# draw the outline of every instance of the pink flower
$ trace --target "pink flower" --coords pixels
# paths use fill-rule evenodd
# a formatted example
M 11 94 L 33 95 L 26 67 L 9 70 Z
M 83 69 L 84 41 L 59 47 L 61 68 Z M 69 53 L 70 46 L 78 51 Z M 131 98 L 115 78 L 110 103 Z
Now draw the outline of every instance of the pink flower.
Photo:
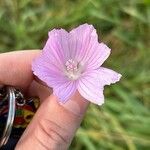
M 43 49 L 42 54 L 33 62 L 32 67 L 33 73 L 40 79 L 45 82 L 48 86 L 53 88 L 53 93 L 58 97 L 60 102 L 64 103 L 77 91 L 86 99 L 96 104 L 100 105 L 104 103 L 104 98 L 103 94 L 104 86 L 119 81 L 121 77 L 121 75 L 112 70 L 102 67 L 101 66 L 106 59 L 107 59 L 110 54 L 110 49 L 103 43 L 98 43 L 98 36 L 93 26 L 87 24 L 83 24 L 69 32 L 68 32 L 63 29 L 54 29 L 48 33 L 49 37 L 45 46 Z

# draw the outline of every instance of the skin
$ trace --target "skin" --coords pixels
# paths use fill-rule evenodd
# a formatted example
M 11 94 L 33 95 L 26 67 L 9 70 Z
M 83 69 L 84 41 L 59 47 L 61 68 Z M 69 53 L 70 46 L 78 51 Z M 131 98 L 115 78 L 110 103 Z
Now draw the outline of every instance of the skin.
M 39 108 L 34 117 L 16 146 L 15 150 L 67 150 L 76 132 L 79 127 L 87 108 L 89 104 L 77 91 L 66 104 L 62 104 L 58 103 L 57 97 L 52 94 L 52 90 L 47 87 L 38 79 L 34 77 L 32 73 L 31 66 L 33 59 L 39 56 L 41 52 L 40 50 L 30 50 L 26 51 L 22 51 L 6 53 L 0 54 L 0 86 L 5 85 L 10 85 L 18 88 L 25 94 L 31 96 L 40 96 L 41 104 Z

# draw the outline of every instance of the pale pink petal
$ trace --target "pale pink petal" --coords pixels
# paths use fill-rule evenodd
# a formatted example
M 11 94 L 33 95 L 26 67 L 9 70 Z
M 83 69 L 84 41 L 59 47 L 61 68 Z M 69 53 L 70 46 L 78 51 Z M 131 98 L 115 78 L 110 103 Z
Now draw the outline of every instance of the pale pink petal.
M 76 81 L 67 81 L 69 82 L 65 82 L 62 84 L 57 84 L 53 89 L 53 94 L 56 95 L 61 103 L 64 103 L 71 98 L 71 96 L 75 93 L 77 89 L 77 85 Z
M 80 80 L 78 86 L 78 88 L 77 88 L 80 94 L 86 99 L 91 102 L 96 104 L 101 105 L 104 103 L 103 87 L 104 86 L 101 86 L 99 81 L 98 78 L 98 74 L 97 70 L 94 71 L 85 73 Z
M 98 76 L 100 77 L 98 77 L 101 84 L 101 85 L 105 86 L 103 85 L 109 85 L 113 83 L 115 83 L 119 81 L 122 75 L 110 69 L 104 68 L 105 67 L 101 67 L 98 69 L 98 73 L 99 75 Z
M 109 56 L 110 55 L 110 51 L 111 51 L 109 47 L 103 43 L 95 43 L 97 44 L 93 45 L 91 49 L 90 49 L 88 54 L 84 57 L 83 61 L 86 61 L 87 63 L 87 69 L 96 69 L 100 67 Z
M 58 65 L 58 63 L 52 64 L 52 63 L 47 60 L 49 59 L 42 59 L 45 58 L 41 53 L 41 56 L 37 58 L 33 61 L 32 66 L 33 74 L 37 76 L 38 78 L 44 82 L 50 87 L 52 87 L 59 83 L 62 83 L 68 80 L 66 76 L 65 77 L 63 73 L 60 69 Z
M 96 42 L 94 41 L 98 41 L 98 37 L 96 31 L 92 25 L 84 24 L 83 24 L 69 32 L 69 43 L 70 47 L 71 55 L 72 58 L 78 61 L 81 61 L 82 60 L 84 56 L 92 45 Z
M 121 75 L 112 70 L 106 68 L 100 67 L 100 69 L 91 71 L 88 71 L 84 73 L 83 74 L 79 81 L 78 88 L 79 93 L 86 99 L 92 102 L 93 103 L 100 105 L 104 103 L 104 101 L 103 90 L 105 85 L 111 85 L 109 84 L 114 83 L 120 80 L 121 76 Z
M 46 44 L 43 49 L 43 56 L 47 58 L 45 59 L 49 59 L 49 61 L 55 63 L 59 64 L 60 67 L 62 67 L 66 61 L 70 58 L 70 53 L 68 41 L 69 41 L 68 36 L 69 38 L 69 33 L 66 31 L 62 29 L 57 30 L 55 29 L 49 32 L 49 37 L 46 43 Z
M 79 62 L 84 66 L 85 66 L 89 69 L 96 69 L 101 66 L 106 59 L 107 59 L 110 54 L 110 48 L 109 48 L 103 43 L 99 43 L 98 40 L 98 36 L 95 29 L 92 25 L 84 24 L 72 30 L 69 34 L 69 42 L 72 58 L 73 58 Z

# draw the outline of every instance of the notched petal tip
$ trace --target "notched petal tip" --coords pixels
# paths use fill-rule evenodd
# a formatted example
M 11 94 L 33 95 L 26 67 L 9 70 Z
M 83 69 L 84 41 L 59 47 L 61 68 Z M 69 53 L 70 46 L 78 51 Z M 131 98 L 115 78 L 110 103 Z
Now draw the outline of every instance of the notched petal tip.
M 85 23 L 85 24 L 80 25 L 77 27 L 71 30 L 69 33 L 77 33 L 78 37 L 79 36 L 80 32 L 82 37 L 83 35 L 81 34 L 86 34 L 85 33 L 90 31 L 89 37 L 90 36 L 96 37 L 97 40 L 98 38 L 97 31 L 96 30 L 92 24 Z
M 74 31 L 74 29 L 83 28 L 91 28 L 95 29 L 93 25 L 91 24 L 85 23 L 81 25 L 80 25 L 77 27 L 73 29 Z
M 92 37 L 96 37 L 97 42 L 98 40 L 98 36 L 97 32 L 95 28 L 92 24 L 84 23 L 86 24 L 81 25 L 78 27 L 76 28 L 80 28 L 79 27 L 86 30 L 89 29 L 91 31 L 90 36 Z
M 76 28 L 82 27 L 87 28 L 95 29 L 93 25 L 91 24 L 85 23 L 81 25 Z
M 99 82 L 100 82 L 102 86 L 113 84 L 117 82 L 121 79 L 122 75 L 110 69 L 102 67 L 101 66 L 98 70 L 98 72 L 99 76 L 98 74 Z
M 113 81 L 116 81 L 114 83 L 118 82 L 118 80 L 119 82 L 122 76 L 123 75 L 119 74 L 115 77 L 117 78 Z
M 61 32 L 62 33 L 68 34 L 68 33 L 65 29 L 59 28 L 57 29 L 53 29 L 50 31 L 48 33 L 49 38 L 53 37 L 54 36 L 59 36 Z
M 122 76 L 122 75 L 116 72 L 115 72 L 113 77 L 112 78 L 112 82 L 108 85 L 113 84 L 119 82 Z

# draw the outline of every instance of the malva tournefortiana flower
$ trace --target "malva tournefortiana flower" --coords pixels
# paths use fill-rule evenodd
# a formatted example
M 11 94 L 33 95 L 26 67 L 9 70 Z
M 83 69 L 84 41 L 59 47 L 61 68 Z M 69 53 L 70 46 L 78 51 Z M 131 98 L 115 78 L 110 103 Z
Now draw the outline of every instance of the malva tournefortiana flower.
M 106 59 L 107 59 L 110 54 L 110 49 L 103 43 L 98 43 L 98 36 L 95 29 L 92 25 L 84 24 L 68 32 L 63 29 L 54 29 L 48 33 L 48 39 L 46 44 L 40 56 L 33 61 L 32 68 L 34 74 L 40 79 L 46 83 L 49 87 L 53 88 L 53 94 L 57 96 L 60 102 L 65 103 L 77 90 L 84 98 L 93 103 L 100 105 L 104 103 L 104 98 L 103 94 L 104 86 L 119 81 L 121 77 L 121 75 L 114 71 L 106 68 L 102 67 L 101 66 Z

